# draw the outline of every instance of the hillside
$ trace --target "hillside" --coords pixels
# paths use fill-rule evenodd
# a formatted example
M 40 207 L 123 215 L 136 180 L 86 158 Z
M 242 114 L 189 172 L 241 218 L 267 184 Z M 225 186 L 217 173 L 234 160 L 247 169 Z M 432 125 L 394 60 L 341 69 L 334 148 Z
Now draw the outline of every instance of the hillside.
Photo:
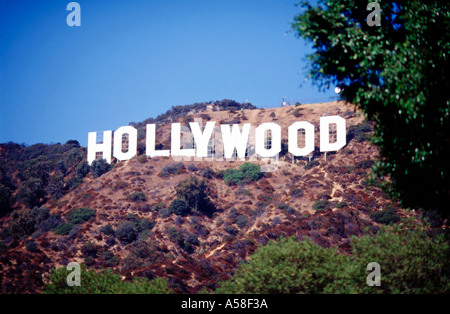
M 82 182 L 59 198 L 44 200 L 32 210 L 21 207 L 1 219 L 0 250 L 0 280 L 2 293 L 21 292 L 33 293 L 39 292 L 48 273 L 53 267 L 62 267 L 73 261 L 83 263 L 92 269 L 112 268 L 120 272 L 124 277 L 143 276 L 148 278 L 167 277 L 171 288 L 177 293 L 196 292 L 203 288 L 213 291 L 221 280 L 228 279 L 238 264 L 246 259 L 257 247 L 281 236 L 309 237 L 322 246 L 336 246 L 341 252 L 349 253 L 349 237 L 362 234 L 367 226 L 371 232 L 376 232 L 379 224 L 371 213 L 385 212 L 394 221 L 401 217 L 415 214 L 397 207 L 378 187 L 367 185 L 367 175 L 378 153 L 368 140 L 371 127 L 352 105 L 341 102 L 331 102 L 265 109 L 201 108 L 188 114 L 159 119 L 157 133 L 161 147 L 166 147 L 170 141 L 170 122 L 177 121 L 184 123 L 199 118 L 220 123 L 258 123 L 274 121 L 282 127 L 282 139 L 287 139 L 287 127 L 296 121 L 309 121 L 316 126 L 316 150 L 311 162 L 306 158 L 297 158 L 293 164 L 290 155 L 282 154 L 274 171 L 261 173 L 257 180 L 247 180 L 235 185 L 225 184 L 226 169 L 239 169 L 244 161 L 175 161 L 170 158 L 150 158 L 140 155 L 128 161 L 116 163 L 111 170 L 95 178 L 89 172 Z M 337 114 L 347 120 L 347 145 L 337 153 L 322 154 L 318 152 L 319 117 L 326 114 Z M 210 211 L 194 210 L 190 209 L 177 215 L 174 200 L 181 197 L 176 185 L 192 177 L 199 179 L 194 184 L 203 181 L 207 187 Z M 250 163 L 263 165 L 267 162 L 258 160 Z M 146 123 L 133 123 L 138 129 Z

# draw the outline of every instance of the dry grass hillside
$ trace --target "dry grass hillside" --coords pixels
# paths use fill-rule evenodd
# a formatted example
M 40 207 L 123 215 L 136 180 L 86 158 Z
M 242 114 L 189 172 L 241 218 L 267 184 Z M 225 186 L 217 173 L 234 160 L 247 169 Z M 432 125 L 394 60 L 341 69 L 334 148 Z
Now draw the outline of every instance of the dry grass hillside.
M 83 263 L 94 269 L 113 268 L 128 278 L 135 276 L 156 277 L 168 277 L 170 286 L 177 292 L 197 292 L 203 288 L 214 290 L 220 281 L 229 278 L 238 263 L 247 259 L 257 247 L 281 236 L 309 237 L 322 246 L 334 246 L 343 252 L 349 252 L 349 237 L 361 235 L 366 227 L 376 230 L 378 225 L 369 215 L 391 206 L 397 209 L 397 215 L 404 216 L 409 214 L 393 204 L 379 188 L 367 186 L 366 180 L 373 161 L 377 158 L 377 151 L 361 132 L 349 140 L 341 151 L 325 156 L 316 150 L 312 164 L 305 158 L 292 161 L 290 155 L 281 156 L 276 168 L 256 181 L 227 186 L 221 176 L 226 168 L 238 168 L 244 161 L 182 161 L 182 166 L 170 158 L 149 158 L 138 156 L 128 161 L 117 163 L 112 170 L 95 179 L 89 175 L 76 189 L 59 199 L 45 204 L 51 214 L 65 216 L 75 209 L 88 208 L 96 212 L 94 217 L 74 226 L 68 234 L 60 235 L 50 231 L 17 240 L 2 254 L 0 262 L 0 279 L 3 293 L 14 292 L 39 292 L 50 268 L 66 266 L 71 261 Z M 319 144 L 319 116 L 334 114 L 344 117 L 347 122 L 347 130 L 357 130 L 356 126 L 364 123 L 364 117 L 356 112 L 354 106 L 340 102 L 332 102 L 256 110 L 212 111 L 194 113 L 180 122 L 191 121 L 196 118 L 224 123 L 251 123 L 255 126 L 263 122 L 277 122 L 282 128 L 282 139 L 287 139 L 287 127 L 296 121 L 309 121 L 315 125 L 317 149 Z M 176 184 L 193 176 L 205 181 L 209 191 L 209 198 L 215 209 L 211 215 L 195 212 L 183 216 L 167 211 L 176 196 Z M 170 141 L 170 122 L 157 127 L 157 137 L 165 147 Z M 26 244 L 33 238 L 38 247 L 29 251 Z M 11 218 L 6 218 L 1 222 L 5 228 L 11 223 Z M 165 171 L 172 166 L 176 168 L 172 173 Z M 262 164 L 266 161 L 250 161 Z

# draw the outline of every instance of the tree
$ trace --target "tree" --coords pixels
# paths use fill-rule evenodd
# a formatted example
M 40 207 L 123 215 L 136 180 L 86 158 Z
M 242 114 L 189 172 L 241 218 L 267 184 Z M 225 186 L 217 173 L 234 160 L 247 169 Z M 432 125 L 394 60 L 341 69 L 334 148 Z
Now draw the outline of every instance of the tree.
M 93 270 L 87 270 L 84 265 L 81 265 L 81 286 L 71 286 L 67 285 L 67 279 L 71 272 L 64 267 L 53 270 L 47 283 L 43 291 L 44 294 L 167 294 L 172 292 L 168 287 L 168 280 L 164 278 L 157 278 L 150 281 L 145 278 L 134 278 L 133 281 L 124 281 L 120 274 L 112 272 L 111 270 L 104 270 L 98 273 Z
M 201 180 L 194 176 L 192 176 L 187 179 L 179 182 L 175 187 L 176 192 L 178 199 L 186 202 L 190 209 L 193 211 L 201 212 L 205 214 L 211 214 L 214 210 L 214 205 L 210 202 L 209 195 L 209 190 L 205 182 Z
M 93 177 L 96 178 L 100 177 L 102 175 L 107 172 L 111 169 L 111 165 L 104 159 L 99 159 L 101 160 L 95 160 L 92 162 L 90 170 Z
M 331 1 L 320 0 L 316 8 L 304 2 L 299 5 L 306 10 L 294 18 L 293 29 L 298 35 L 312 42 L 314 53 L 308 56 L 312 66 L 309 75 L 322 89 L 334 84 L 342 89 L 341 98 L 362 108 L 368 119 L 375 122 L 373 142 L 379 146 L 381 158 L 376 164 L 376 173 L 379 177 L 390 175 L 390 183 L 386 185 L 387 191 L 408 207 L 418 207 L 444 210 L 450 201 L 450 129 L 450 99 L 448 91 L 450 86 L 446 71 L 450 66 L 449 62 L 450 40 L 450 3 L 446 1 L 422 1 L 418 0 L 380 1 L 381 13 L 381 26 L 369 26 L 366 19 L 369 14 L 366 1 L 343 0 Z
M 367 235 L 360 237 L 353 236 L 351 240 L 353 255 L 339 254 L 334 247 L 324 248 L 308 239 L 297 241 L 294 236 L 287 239 L 281 238 L 257 249 L 248 262 L 240 265 L 231 279 L 222 283 L 216 293 L 262 293 L 266 294 L 281 293 L 408 293 L 450 293 L 450 277 L 449 246 L 443 235 L 431 238 L 427 233 L 428 225 L 410 219 L 393 226 L 383 226 L 375 236 Z M 381 269 L 381 286 L 369 286 L 366 281 L 368 274 L 367 265 L 372 262 L 377 262 Z

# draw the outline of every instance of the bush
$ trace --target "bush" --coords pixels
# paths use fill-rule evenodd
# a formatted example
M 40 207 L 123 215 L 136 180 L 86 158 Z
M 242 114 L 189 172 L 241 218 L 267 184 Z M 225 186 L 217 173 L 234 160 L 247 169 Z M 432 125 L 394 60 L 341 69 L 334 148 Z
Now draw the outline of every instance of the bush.
M 186 242 L 196 246 L 198 246 L 200 243 L 197 237 L 198 236 L 192 235 L 194 234 L 189 234 L 186 238 Z
M 259 165 L 247 162 L 244 162 L 239 168 L 239 170 L 235 169 L 228 169 L 223 172 L 223 179 L 227 185 L 236 185 L 240 183 L 248 183 L 252 181 L 257 181 L 263 177 L 263 174 Z
M 84 178 L 89 172 L 91 168 L 90 169 L 89 165 L 87 161 L 83 161 L 79 163 L 76 170 L 76 173 L 79 178 Z
M 190 208 L 187 202 L 178 198 L 177 198 L 173 200 L 169 207 L 170 212 L 171 212 L 179 216 L 185 216 L 189 214 L 190 212 Z
M 285 293 L 388 293 L 419 293 L 423 294 L 432 293 L 446 294 L 450 292 L 450 274 L 449 245 L 442 236 L 434 238 L 427 236 L 427 226 L 408 220 L 403 225 L 383 226 L 375 236 L 367 235 L 360 237 L 351 237 L 352 255 L 339 254 L 334 247 L 324 248 L 307 239 L 297 243 L 295 237 L 270 242 L 265 246 L 258 248 L 250 258 L 248 263 L 240 265 L 231 279 L 222 283 L 215 293 L 236 293 L 249 294 L 262 293 L 266 294 Z M 381 265 L 381 286 L 367 286 L 366 279 L 368 274 L 367 265 L 374 261 Z
M 371 219 L 378 223 L 385 224 L 391 224 L 396 223 L 400 221 L 400 217 L 396 214 L 396 209 L 392 207 L 387 207 L 387 208 L 381 211 L 373 213 L 370 215 Z
M 335 249 L 326 249 L 319 246 L 308 239 L 298 243 L 293 236 L 287 240 L 283 238 L 276 242 L 270 242 L 265 246 L 258 249 L 251 257 L 249 263 L 241 264 L 236 271 L 232 279 L 225 282 L 216 290 L 216 293 L 232 293 L 255 294 L 259 293 L 270 294 L 279 294 L 316 293 L 323 292 L 327 286 L 340 277 L 344 267 L 343 264 L 349 258 L 344 255 L 338 255 Z
M 82 284 L 79 286 L 73 286 L 71 287 L 67 285 L 67 279 L 71 271 L 64 267 L 57 270 L 53 270 L 48 281 L 43 290 L 43 294 L 166 294 L 171 293 L 168 287 L 168 279 L 158 278 L 150 281 L 145 278 L 134 278 L 133 281 L 126 281 L 122 280 L 122 276 L 109 270 L 105 270 L 99 273 L 92 270 L 86 270 L 85 266 L 81 264 L 81 276 Z
M 225 229 L 226 232 L 233 236 L 236 236 L 238 234 L 238 230 L 235 228 L 231 226 L 227 226 Z
M 72 223 L 64 223 L 59 225 L 54 229 L 54 233 L 60 235 L 69 235 L 69 234 L 74 226 Z
M 100 256 L 101 258 L 104 262 L 106 267 L 113 267 L 118 265 L 119 263 L 119 261 L 117 257 L 110 251 L 104 251 Z
M 293 197 L 298 198 L 303 196 L 303 190 L 299 188 L 295 188 L 291 190 L 290 195 Z
M 328 200 L 326 200 L 322 199 L 317 201 L 313 204 L 312 209 L 313 209 L 317 211 L 322 211 L 329 208 L 330 204 Z
M 178 198 L 186 202 L 191 210 L 197 213 L 202 213 L 207 215 L 211 215 L 215 210 L 214 205 L 210 202 L 209 195 L 209 190 L 206 184 L 203 180 L 199 180 L 196 176 L 192 176 L 185 180 L 179 182 L 175 187 L 176 193 Z
M 297 108 L 293 110 L 292 114 L 296 117 L 300 117 L 301 115 L 300 111 L 301 109 L 302 108 Z
M 140 240 L 132 244 L 128 256 L 124 258 L 124 262 L 123 270 L 135 270 L 133 269 L 149 266 L 153 264 L 162 262 L 167 259 L 166 257 L 158 248 L 153 242 L 149 242 Z
M 312 161 L 307 163 L 304 168 L 306 169 L 304 170 L 308 170 L 311 169 L 311 168 L 316 166 L 319 165 L 319 161 L 317 160 L 312 160 Z
M 136 192 L 132 194 L 131 195 L 130 197 L 133 202 L 145 202 L 147 198 L 146 197 L 145 193 L 141 192 Z
M 105 159 L 101 159 L 99 160 L 94 160 L 91 165 L 90 169 L 91 173 L 94 178 L 98 178 L 99 177 L 110 170 L 112 167 Z
M 115 236 L 115 232 L 111 225 L 109 224 L 107 225 L 106 225 L 100 228 L 100 231 L 106 235 L 113 236 Z
M 295 210 L 291 207 L 288 205 L 284 203 L 279 203 L 278 205 L 278 209 L 280 209 L 284 210 L 288 213 L 291 214 L 295 212 Z
M 208 168 L 201 170 L 200 173 L 201 176 L 208 179 L 212 179 L 215 175 L 215 173 L 212 169 Z
M 183 163 L 181 162 L 177 162 L 179 163 L 171 163 L 163 166 L 163 167 L 159 175 L 159 176 L 164 177 L 168 177 L 168 176 L 180 174 L 185 167 Z
M 369 133 L 373 131 L 373 128 L 370 122 L 364 122 L 359 124 L 350 126 L 347 131 L 347 143 L 348 143 L 353 139 L 355 138 L 359 142 L 368 140 L 370 137 Z
M 38 245 L 35 241 L 31 241 L 26 243 L 26 247 L 27 251 L 32 252 L 37 252 L 38 250 Z
M 248 217 L 245 215 L 238 215 L 234 223 L 240 228 L 242 229 L 243 228 L 247 225 L 248 221 Z
M 198 169 L 195 164 L 189 164 L 188 166 L 188 170 L 192 172 L 194 172 L 198 170 Z
M 130 243 L 136 240 L 138 235 L 134 227 L 133 223 L 129 222 L 130 221 L 126 221 L 119 225 L 116 231 L 116 235 L 119 240 L 126 243 Z
M 95 210 L 92 210 L 88 208 L 82 208 L 78 209 L 74 209 L 69 211 L 65 216 L 69 223 L 76 224 L 80 224 L 89 220 L 94 217 L 95 217 L 96 213 Z

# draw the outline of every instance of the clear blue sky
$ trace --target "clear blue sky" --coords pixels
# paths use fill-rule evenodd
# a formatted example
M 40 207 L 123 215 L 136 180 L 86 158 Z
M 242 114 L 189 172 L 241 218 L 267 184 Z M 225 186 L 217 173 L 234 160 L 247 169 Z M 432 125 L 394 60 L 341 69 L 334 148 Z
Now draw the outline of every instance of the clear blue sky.
M 187 1 L 165 0 L 78 0 L 81 7 L 81 27 L 69 27 L 66 23 L 68 0 L 0 0 L 0 143 L 10 141 L 29 144 L 65 142 L 70 139 L 76 139 L 86 146 L 88 131 L 114 130 L 133 121 L 141 121 L 165 112 L 172 106 L 227 98 L 242 102 L 246 100 L 259 107 L 278 106 L 283 96 L 302 101 L 324 101 L 335 94 L 331 91 L 322 94 L 315 85 L 303 84 L 306 55 L 311 52 L 310 46 L 290 32 L 290 24 L 299 10 L 294 0 L 191 0 Z

